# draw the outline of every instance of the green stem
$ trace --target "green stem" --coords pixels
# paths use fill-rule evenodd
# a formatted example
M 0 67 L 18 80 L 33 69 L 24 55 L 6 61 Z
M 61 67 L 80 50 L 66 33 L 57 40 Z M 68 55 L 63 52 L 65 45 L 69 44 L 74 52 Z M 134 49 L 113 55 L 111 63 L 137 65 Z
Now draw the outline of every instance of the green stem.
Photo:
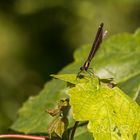
M 76 121 L 71 131 L 70 140 L 73 140 L 74 138 L 74 134 L 75 136 L 76 129 L 79 123 L 79 121 Z

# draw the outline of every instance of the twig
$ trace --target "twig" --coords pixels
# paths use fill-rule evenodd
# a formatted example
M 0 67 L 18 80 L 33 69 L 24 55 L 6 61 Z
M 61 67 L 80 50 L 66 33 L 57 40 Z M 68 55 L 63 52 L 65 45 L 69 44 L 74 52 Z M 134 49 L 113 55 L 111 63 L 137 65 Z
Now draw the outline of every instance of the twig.
M 76 121 L 72 129 L 70 137 L 70 140 L 73 140 L 74 139 L 74 135 L 76 131 L 76 129 L 79 123 L 79 121 Z
M 37 140 L 52 140 L 48 137 L 43 136 L 45 137 L 42 136 L 34 136 L 30 135 L 16 134 L 2 134 L 4 135 L 0 135 L 0 138 L 19 138 L 24 139 Z
M 84 121 L 86 122 L 79 123 L 77 127 L 81 127 L 87 125 L 88 123 L 88 121 Z M 69 130 L 69 131 L 73 129 L 73 127 L 71 127 L 67 129 Z

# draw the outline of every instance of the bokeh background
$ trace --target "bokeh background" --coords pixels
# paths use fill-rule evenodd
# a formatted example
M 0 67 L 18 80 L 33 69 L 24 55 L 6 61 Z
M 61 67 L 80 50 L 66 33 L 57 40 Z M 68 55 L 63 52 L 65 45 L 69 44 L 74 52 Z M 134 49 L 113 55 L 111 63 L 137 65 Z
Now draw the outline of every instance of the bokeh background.
M 92 43 L 95 33 L 100 22 L 105 22 L 105 27 L 108 31 L 108 36 L 122 32 L 128 32 L 133 33 L 140 25 L 140 0 L 70 0 L 0 0 L 0 133 L 7 133 L 10 126 L 17 116 L 17 111 L 28 97 L 32 95 L 36 95 L 43 87 L 44 83 L 50 79 L 49 74 L 56 73 L 68 63 L 73 61 L 72 55 L 74 50 L 84 44 Z

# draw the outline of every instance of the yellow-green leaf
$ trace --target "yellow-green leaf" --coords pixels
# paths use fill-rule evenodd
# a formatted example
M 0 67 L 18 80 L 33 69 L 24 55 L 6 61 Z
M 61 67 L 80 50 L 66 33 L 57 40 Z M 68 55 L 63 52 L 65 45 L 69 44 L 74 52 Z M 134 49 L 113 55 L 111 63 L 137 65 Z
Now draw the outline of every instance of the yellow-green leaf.
M 73 116 L 76 121 L 89 121 L 88 126 L 89 131 L 93 133 L 95 140 L 133 140 L 133 137 L 139 135 L 140 119 L 140 108 L 135 101 L 134 101 L 122 91 L 117 87 L 111 88 L 105 83 L 99 82 L 98 78 L 94 76 L 90 76 L 88 77 L 86 76 L 81 80 L 85 82 L 77 82 L 74 86 L 69 89 L 68 93 L 70 97 L 70 103 L 72 108 Z M 75 77 L 76 79 L 76 75 L 72 75 L 73 77 L 69 78 L 71 75 L 65 74 L 67 75 L 60 75 L 54 76 L 60 79 L 69 82 L 74 81 L 74 77 Z M 82 79 L 80 79 L 78 77 L 77 81 Z

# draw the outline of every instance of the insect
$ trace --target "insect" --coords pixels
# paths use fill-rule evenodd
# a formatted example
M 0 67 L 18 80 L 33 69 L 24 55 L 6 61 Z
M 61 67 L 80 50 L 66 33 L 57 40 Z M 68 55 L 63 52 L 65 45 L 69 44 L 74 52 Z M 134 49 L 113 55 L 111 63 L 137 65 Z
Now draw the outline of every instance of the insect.
M 95 55 L 100 46 L 101 43 L 103 39 L 107 32 L 107 31 L 104 32 L 103 28 L 104 24 L 102 23 L 101 23 L 97 31 L 94 42 L 93 43 L 93 44 L 87 59 L 86 60 L 83 66 L 81 68 L 80 66 L 80 71 L 77 75 L 77 77 L 81 77 L 82 75 L 79 74 L 83 71 L 87 71 L 90 65 L 91 61 Z M 113 78 L 109 78 L 107 79 L 101 79 L 99 80 L 105 83 L 108 83 L 108 85 L 111 89 L 112 88 L 117 84 L 112 82 L 113 80 Z
M 99 48 L 103 38 L 104 34 L 103 28 L 104 24 L 102 23 L 101 23 L 97 31 L 94 42 L 93 43 L 92 47 L 89 54 L 87 59 L 82 67 L 80 67 L 80 72 L 78 73 L 81 73 L 83 71 L 87 71 L 90 65 L 92 59 L 96 53 Z

